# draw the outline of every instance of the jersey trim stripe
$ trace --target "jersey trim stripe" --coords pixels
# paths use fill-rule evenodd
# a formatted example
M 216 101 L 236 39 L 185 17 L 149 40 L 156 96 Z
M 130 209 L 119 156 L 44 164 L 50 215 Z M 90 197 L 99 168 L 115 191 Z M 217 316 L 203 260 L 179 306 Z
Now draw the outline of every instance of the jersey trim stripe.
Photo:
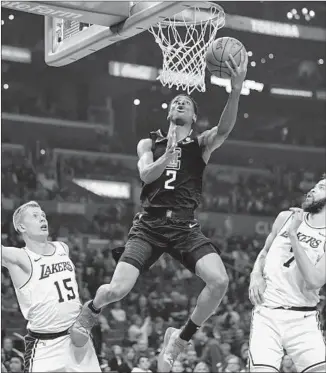
M 31 266 L 31 271 L 30 275 L 28 279 L 23 285 L 19 287 L 19 290 L 23 288 L 28 283 L 32 277 L 33 273 L 33 266 L 32 261 L 28 253 L 25 249 L 23 249 L 27 255 L 29 259 Z
M 315 227 L 311 226 L 308 222 L 308 218 L 307 220 L 309 214 L 308 212 L 308 214 L 304 216 L 304 220 L 307 225 L 311 228 L 314 229 L 318 229 L 318 230 L 322 229 L 326 229 L 326 227 Z
M 326 360 L 321 362 L 320 362 L 312 365 L 308 367 L 304 370 L 303 369 L 302 373 L 308 372 L 311 368 L 315 368 L 320 366 L 321 367 L 325 365 L 326 364 Z
M 270 365 L 264 364 L 254 364 L 251 352 L 249 351 L 248 350 L 249 367 L 249 371 L 251 371 L 250 367 L 264 367 L 271 368 L 276 371 L 275 372 L 279 373 L 281 371 L 275 367 Z
M 58 241 L 60 243 L 67 255 L 69 255 L 68 251 L 64 244 L 62 243 L 64 242 Z
M 284 222 L 278 231 L 277 235 L 278 234 L 279 234 L 289 220 L 293 215 L 295 213 L 291 213 Z
M 48 257 L 52 256 L 56 253 L 57 249 L 57 246 L 53 243 L 49 241 L 48 240 L 48 244 L 52 245 L 54 248 L 54 252 L 51 254 L 42 254 L 42 256 Z

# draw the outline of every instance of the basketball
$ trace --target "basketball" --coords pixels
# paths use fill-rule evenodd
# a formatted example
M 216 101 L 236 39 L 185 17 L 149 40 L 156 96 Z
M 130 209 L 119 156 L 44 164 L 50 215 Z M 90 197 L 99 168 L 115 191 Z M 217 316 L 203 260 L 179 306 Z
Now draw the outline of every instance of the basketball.
M 233 66 L 232 62 L 229 58 L 229 55 L 232 55 L 238 66 L 241 60 L 241 55 L 240 50 L 245 49 L 242 43 L 236 39 L 231 37 L 223 37 L 215 40 L 208 48 L 206 55 L 206 61 L 207 67 L 211 74 L 223 78 L 230 78 L 231 74 L 225 62 L 228 61 L 231 67 Z

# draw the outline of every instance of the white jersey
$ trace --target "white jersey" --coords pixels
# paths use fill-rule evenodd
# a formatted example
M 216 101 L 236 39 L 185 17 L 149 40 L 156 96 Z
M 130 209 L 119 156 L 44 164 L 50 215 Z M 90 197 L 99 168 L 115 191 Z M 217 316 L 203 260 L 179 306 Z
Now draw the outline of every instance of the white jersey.
M 54 247 L 54 253 L 51 255 L 39 255 L 25 248 L 24 249 L 30 259 L 32 266 L 32 271 L 28 282 L 18 289 L 15 289 L 20 308 L 25 318 L 28 322 L 27 328 L 34 332 L 43 333 L 57 333 L 68 329 L 75 321 L 80 311 L 81 306 L 75 274 L 74 266 L 68 255 L 65 246 L 59 242 L 50 242 Z
M 278 306 L 289 307 L 293 306 L 302 307 L 315 307 L 319 302 L 319 293 L 320 289 L 310 289 L 303 278 L 294 258 L 289 237 L 287 231 L 292 218 L 291 214 L 285 223 L 278 233 L 273 242 L 266 257 L 264 272 L 267 286 L 264 295 L 264 301 L 263 305 L 269 307 L 280 307 Z M 307 221 L 308 214 L 305 212 L 303 221 L 298 230 L 297 236 L 301 246 L 303 247 L 307 255 L 315 265 L 323 255 L 325 251 L 326 237 L 326 227 L 320 228 L 313 228 Z

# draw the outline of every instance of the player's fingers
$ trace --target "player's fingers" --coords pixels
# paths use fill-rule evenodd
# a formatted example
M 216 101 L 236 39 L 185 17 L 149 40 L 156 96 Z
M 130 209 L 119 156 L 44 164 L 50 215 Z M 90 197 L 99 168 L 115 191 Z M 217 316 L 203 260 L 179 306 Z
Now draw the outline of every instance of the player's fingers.
M 260 305 L 264 300 L 263 293 L 264 293 L 264 289 L 260 288 L 259 287 L 257 294 L 258 292 L 258 297 Z
M 249 299 L 252 304 L 255 305 L 255 302 L 254 301 L 252 289 L 249 289 Z
M 233 66 L 232 66 L 236 72 L 237 70 L 238 72 L 239 67 L 236 62 L 233 56 L 232 56 L 230 53 L 229 58 L 231 61 Z M 240 67 L 241 65 L 241 60 L 240 62 Z
M 228 62 L 229 61 L 225 61 L 225 63 L 229 70 L 232 76 L 236 77 L 237 75 Z
M 261 293 L 260 294 L 261 289 L 258 287 L 257 286 L 255 293 L 256 304 L 258 304 L 258 305 L 262 303 L 263 299 Z
M 242 71 L 246 71 L 247 70 L 248 58 L 246 51 L 243 48 L 240 53 L 241 53 L 241 61 L 240 68 Z
M 253 289 L 252 295 L 254 302 L 255 305 L 259 304 L 259 299 L 258 301 L 257 293 L 255 289 Z
M 244 51 L 243 49 L 244 57 L 244 64 L 245 68 L 247 68 L 248 62 L 248 54 L 245 49 Z
M 259 304 L 258 301 L 255 290 L 255 288 L 252 288 L 250 293 L 251 293 L 250 295 L 251 301 L 253 305 L 257 305 Z

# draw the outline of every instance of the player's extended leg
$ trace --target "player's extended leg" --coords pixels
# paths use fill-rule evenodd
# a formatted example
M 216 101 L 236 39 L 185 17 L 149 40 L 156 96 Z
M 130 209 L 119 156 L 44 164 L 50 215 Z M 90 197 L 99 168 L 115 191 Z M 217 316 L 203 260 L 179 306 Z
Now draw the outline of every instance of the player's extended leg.
M 141 270 L 150 263 L 157 260 L 158 256 L 162 254 L 159 252 L 153 253 L 152 245 L 140 239 L 133 239 L 126 242 L 126 247 L 115 270 L 110 284 L 105 284 L 99 287 L 93 300 L 86 303 L 82 308 L 81 312 L 76 321 L 71 328 L 70 332 L 72 341 L 75 346 L 80 347 L 84 346 L 88 340 L 90 331 L 96 322 L 101 309 L 104 306 L 120 300 L 126 296 L 132 289 L 139 276 Z
M 252 316 L 249 346 L 249 372 L 270 373 L 279 372 L 279 370 L 284 352 L 282 344 L 282 338 L 279 326 L 276 319 L 273 314 L 274 310 L 259 306 L 254 309 Z
M 187 254 L 193 259 L 188 261 L 188 266 L 186 257 L 185 263 L 187 267 L 192 267 L 191 262 L 195 262 L 195 273 L 207 284 L 200 294 L 197 300 L 197 304 L 190 318 L 182 330 L 170 328 L 166 332 L 164 344 L 165 348 L 163 348 L 158 361 L 158 368 L 159 372 L 170 372 L 174 361 L 201 325 L 215 312 L 227 290 L 228 284 L 228 276 L 224 265 L 219 255 L 210 243 L 207 243 Z
M 288 310 L 282 311 L 286 314 L 284 326 L 285 330 L 284 335 L 284 346 L 288 354 L 292 359 L 298 372 L 311 373 L 317 373 L 326 372 L 326 346 L 320 326 L 318 314 L 316 311 L 308 312 Z

